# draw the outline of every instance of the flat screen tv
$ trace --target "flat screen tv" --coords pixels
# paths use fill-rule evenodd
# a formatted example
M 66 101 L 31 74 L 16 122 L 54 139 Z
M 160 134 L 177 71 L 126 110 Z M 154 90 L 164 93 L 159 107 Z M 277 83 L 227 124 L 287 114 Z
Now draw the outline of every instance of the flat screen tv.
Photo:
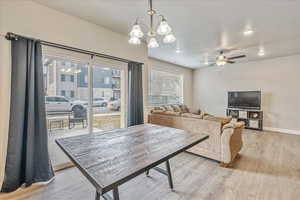
M 231 108 L 249 109 L 253 109 L 260 110 L 261 106 L 261 91 L 229 91 L 228 94 L 228 107 Z

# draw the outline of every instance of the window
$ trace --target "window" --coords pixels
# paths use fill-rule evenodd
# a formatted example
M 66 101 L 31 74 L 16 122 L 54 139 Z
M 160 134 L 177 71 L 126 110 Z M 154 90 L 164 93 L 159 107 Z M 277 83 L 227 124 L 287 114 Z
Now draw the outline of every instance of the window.
M 60 97 L 55 97 L 56 101 L 59 102 L 69 102 L 66 98 Z
M 66 96 L 66 91 L 64 90 L 62 90 L 61 93 L 62 96 Z
M 63 74 L 61 74 L 61 82 L 65 82 L 66 78 L 67 77 Z
M 55 97 L 46 97 L 46 102 L 55 102 L 56 101 Z
M 70 97 L 73 98 L 75 97 L 74 91 L 70 91 Z
M 148 102 L 149 106 L 157 106 L 169 104 L 179 104 L 183 103 L 183 79 L 182 75 L 178 75 L 171 73 L 153 70 L 150 72 Z
M 110 77 L 105 77 L 104 80 L 104 84 L 110 84 Z
M 73 82 L 74 82 L 74 75 L 70 75 L 70 81 Z

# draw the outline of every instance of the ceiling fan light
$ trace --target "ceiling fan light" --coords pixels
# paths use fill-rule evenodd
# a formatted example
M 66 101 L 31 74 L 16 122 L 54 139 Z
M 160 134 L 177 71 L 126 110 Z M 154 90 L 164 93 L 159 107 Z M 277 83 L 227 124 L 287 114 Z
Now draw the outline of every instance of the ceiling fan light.
M 221 60 L 217 60 L 216 63 L 217 66 L 223 66 L 227 63 L 225 61 Z
M 172 29 L 168 24 L 166 20 L 164 19 L 163 18 L 159 25 L 157 29 L 157 34 L 162 35 L 166 35 L 170 33 L 171 33 Z
M 171 33 L 167 35 L 166 35 L 163 40 L 164 43 L 172 43 L 176 41 L 176 37 Z
M 155 48 L 159 47 L 159 45 L 155 37 L 151 37 L 153 38 L 150 38 L 148 45 L 148 48 Z
M 128 41 L 130 44 L 137 45 L 141 44 L 141 40 L 137 37 L 131 37 Z
M 225 60 L 225 56 L 223 55 L 219 55 L 217 58 L 217 60 L 221 61 Z
M 260 56 L 264 56 L 265 54 L 265 52 L 262 48 L 260 51 L 259 49 L 258 55 Z
M 141 38 L 145 35 L 144 34 L 141 29 L 140 24 L 139 26 L 136 22 L 136 24 L 134 24 L 131 31 L 129 35 L 132 37 Z

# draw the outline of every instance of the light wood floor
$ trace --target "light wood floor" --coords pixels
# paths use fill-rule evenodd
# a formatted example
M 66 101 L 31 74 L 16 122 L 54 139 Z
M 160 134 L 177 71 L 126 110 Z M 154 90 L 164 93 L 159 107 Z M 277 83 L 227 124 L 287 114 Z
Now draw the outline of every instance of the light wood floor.
M 217 162 L 185 153 L 179 155 L 171 160 L 171 165 L 173 172 L 175 191 L 173 192 L 169 190 L 166 177 L 154 171 L 150 171 L 151 178 L 142 175 L 125 184 L 120 187 L 120 195 L 122 200 L 212 200 L 246 200 L 250 199 L 269 200 L 300 200 L 300 136 L 268 132 L 258 132 L 246 130 L 243 136 L 244 142 L 244 146 L 241 153 L 241 159 L 230 169 L 223 168 L 219 167 Z M 30 188 L 27 192 L 19 192 L 18 194 L 0 195 L 0 199 L 25 200 L 64 200 L 68 199 L 77 200 L 93 200 L 95 191 L 91 184 L 86 180 L 76 168 L 71 168 L 57 173 L 54 181 L 47 186 Z

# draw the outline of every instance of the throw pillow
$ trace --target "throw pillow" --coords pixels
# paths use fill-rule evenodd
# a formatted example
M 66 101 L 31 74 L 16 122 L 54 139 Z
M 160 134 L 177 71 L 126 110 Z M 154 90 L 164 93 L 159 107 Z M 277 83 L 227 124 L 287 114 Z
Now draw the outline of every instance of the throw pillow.
M 180 105 L 179 105 L 181 109 L 182 112 L 184 113 L 188 113 L 189 111 L 188 107 L 186 105 L 182 104 Z
M 180 109 L 179 105 L 171 105 L 174 111 L 177 112 L 181 112 L 181 107 Z
M 164 107 L 166 111 L 173 111 L 175 110 L 171 107 L 173 106 L 167 105 L 162 106 Z

